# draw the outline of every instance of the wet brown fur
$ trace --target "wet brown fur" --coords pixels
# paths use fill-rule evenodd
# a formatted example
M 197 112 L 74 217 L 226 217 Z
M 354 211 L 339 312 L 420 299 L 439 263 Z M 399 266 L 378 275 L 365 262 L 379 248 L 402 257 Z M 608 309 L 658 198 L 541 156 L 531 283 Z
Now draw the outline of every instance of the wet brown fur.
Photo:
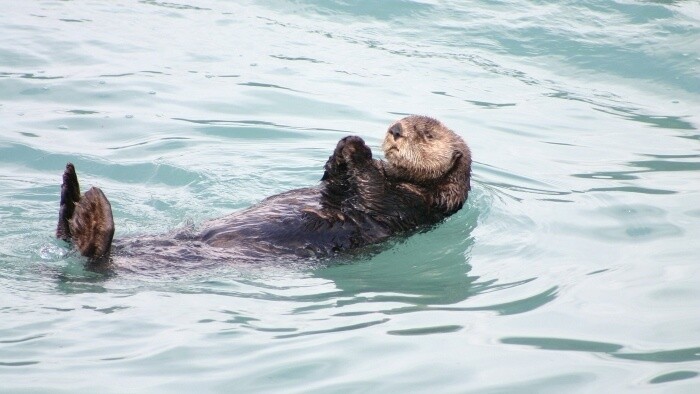
M 88 190 L 84 195 L 80 196 L 80 190 L 75 169 L 72 163 L 68 163 L 64 172 L 58 223 L 56 233 L 57 238 L 73 242 L 76 248 L 82 255 L 94 260 L 98 260 L 106 256 L 109 251 L 115 231 L 110 203 L 100 189 L 94 187 Z
M 154 256 L 164 259 L 231 260 L 249 260 L 268 259 L 274 256 L 301 257 L 324 257 L 380 242 L 395 234 L 413 230 L 436 223 L 460 209 L 466 200 L 470 189 L 471 155 L 469 148 L 461 138 L 437 120 L 423 116 L 409 116 L 394 123 L 388 130 L 383 145 L 386 161 L 373 159 L 371 150 L 360 137 L 352 136 L 341 139 L 325 165 L 320 186 L 293 190 L 270 197 L 251 207 L 222 218 L 203 223 L 200 231 L 183 231 L 168 235 L 122 241 L 111 255 Z M 93 260 L 102 259 L 110 253 L 114 228 L 109 202 L 99 189 L 93 188 L 81 197 L 74 167 L 69 162 L 64 173 L 59 218 L 56 233 L 57 237 L 74 243 L 80 253 Z

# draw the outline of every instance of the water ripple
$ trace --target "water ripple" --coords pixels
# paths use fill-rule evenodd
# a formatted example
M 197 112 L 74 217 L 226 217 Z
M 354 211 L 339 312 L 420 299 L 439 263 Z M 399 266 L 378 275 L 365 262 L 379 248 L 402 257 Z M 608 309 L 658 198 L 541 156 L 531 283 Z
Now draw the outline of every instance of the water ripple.
M 658 351 L 652 352 L 625 352 L 623 345 L 609 343 L 597 342 L 573 339 L 553 338 L 517 337 L 507 337 L 500 340 L 503 343 L 514 345 L 520 345 L 533 346 L 544 350 L 589 352 L 598 353 L 604 353 L 615 358 L 629 360 L 666 363 L 674 363 L 696 361 L 700 361 L 700 347 Z
M 17 2 L 0 14 L 0 334 L 0 373 L 5 391 L 56 391 L 75 370 L 99 378 L 72 383 L 71 391 L 92 392 L 122 385 L 126 375 L 153 391 L 221 391 L 233 387 L 242 392 L 433 392 L 437 386 L 444 392 L 626 392 L 644 389 L 693 392 L 698 383 L 698 249 L 699 97 L 698 7 L 693 1 L 477 2 L 399 0 L 346 2 L 338 0 L 142 1 L 141 2 Z M 376 153 L 389 123 L 412 112 L 436 116 L 469 140 L 474 160 L 472 190 L 465 208 L 439 225 L 350 258 L 296 263 L 270 261 L 255 265 L 173 262 L 157 266 L 144 257 L 102 270 L 92 268 L 63 242 L 54 239 L 61 171 L 69 160 L 77 165 L 83 187 L 98 185 L 110 197 L 120 238 L 166 233 L 244 208 L 274 193 L 317 184 L 325 161 L 342 134 L 361 135 Z

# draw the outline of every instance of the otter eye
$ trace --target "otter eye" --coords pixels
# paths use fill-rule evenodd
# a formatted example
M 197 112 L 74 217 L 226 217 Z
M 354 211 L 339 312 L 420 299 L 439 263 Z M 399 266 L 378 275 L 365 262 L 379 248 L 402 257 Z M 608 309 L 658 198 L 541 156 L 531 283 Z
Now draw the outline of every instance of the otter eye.
M 428 139 L 433 139 L 434 137 L 431 133 L 427 132 L 426 131 L 425 136 Z

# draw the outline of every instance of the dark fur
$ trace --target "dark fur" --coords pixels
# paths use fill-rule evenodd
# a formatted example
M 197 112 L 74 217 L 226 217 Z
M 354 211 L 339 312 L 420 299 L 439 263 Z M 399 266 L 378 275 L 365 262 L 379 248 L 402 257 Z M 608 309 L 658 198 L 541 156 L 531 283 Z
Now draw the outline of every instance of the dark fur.
M 59 216 L 56 232 L 57 237 L 66 241 L 71 240 L 82 255 L 94 260 L 98 260 L 108 254 L 115 231 L 110 204 L 106 197 L 100 189 L 93 187 L 81 196 L 76 173 L 73 164 L 68 163 L 64 172 L 61 193 Z
M 393 235 L 436 223 L 460 209 L 467 198 L 470 187 L 471 156 L 468 147 L 458 136 L 434 119 L 415 116 L 399 120 L 388 132 L 385 148 L 397 141 L 417 145 L 425 157 L 441 157 L 443 171 L 437 175 L 417 175 L 415 166 L 417 162 L 405 164 L 399 160 L 380 161 L 372 158 L 372 153 L 361 138 L 352 135 L 339 141 L 333 154 L 325 164 L 325 172 L 318 187 L 294 190 L 270 197 L 251 207 L 222 218 L 203 223 L 201 232 L 185 231 L 162 236 L 129 240 L 119 243 L 114 254 L 173 259 L 207 260 L 266 259 L 274 256 L 323 257 L 381 242 Z M 114 228 L 109 203 L 100 190 L 93 188 L 81 198 L 74 167 L 69 163 L 64 174 L 57 237 L 73 242 L 81 254 L 92 260 L 99 260 L 109 254 Z M 435 146 L 448 147 L 450 152 L 430 152 Z M 444 139 L 442 145 L 433 142 L 434 134 Z

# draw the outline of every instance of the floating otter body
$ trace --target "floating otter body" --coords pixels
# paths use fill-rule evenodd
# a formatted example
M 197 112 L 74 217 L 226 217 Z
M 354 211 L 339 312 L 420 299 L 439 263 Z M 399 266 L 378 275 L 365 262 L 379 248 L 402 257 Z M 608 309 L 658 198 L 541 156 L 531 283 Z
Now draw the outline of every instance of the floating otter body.
M 324 257 L 378 243 L 394 235 L 434 224 L 459 210 L 466 200 L 470 189 L 471 155 L 468 146 L 460 137 L 435 119 L 422 116 L 409 116 L 394 123 L 388 130 L 382 146 L 387 161 L 372 159 L 372 153 L 361 138 L 352 135 L 341 139 L 325 165 L 325 172 L 318 187 L 293 190 L 270 197 L 251 207 L 222 218 L 203 223 L 198 231 L 187 229 L 164 235 L 112 242 L 114 227 L 110 203 L 100 189 L 93 187 L 81 197 L 75 169 L 69 162 L 64 173 L 56 237 L 72 242 L 80 253 L 91 261 L 100 262 L 115 256 L 218 261 L 223 260 L 263 260 L 275 257 L 292 258 Z

